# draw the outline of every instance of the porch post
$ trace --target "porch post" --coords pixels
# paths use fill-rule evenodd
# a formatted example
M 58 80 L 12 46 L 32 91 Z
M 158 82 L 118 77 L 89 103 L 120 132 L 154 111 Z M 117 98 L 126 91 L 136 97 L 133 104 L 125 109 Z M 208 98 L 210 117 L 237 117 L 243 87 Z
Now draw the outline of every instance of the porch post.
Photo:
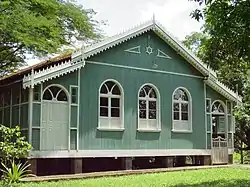
M 29 90 L 29 97 L 28 106 L 29 110 L 28 115 L 28 121 L 29 125 L 28 130 L 28 140 L 31 145 L 32 143 L 32 129 L 33 113 L 33 87 L 30 87 Z
M 174 157 L 168 156 L 166 158 L 165 156 L 162 160 L 163 162 L 163 166 L 167 168 L 171 168 L 174 167 Z
M 125 170 L 132 170 L 133 163 L 132 165 L 133 158 L 131 157 L 127 157 L 125 158 L 121 158 L 122 169 Z
M 83 159 L 81 158 L 71 158 L 71 173 L 76 174 L 82 173 L 83 170 L 82 169 L 83 163 Z
M 37 159 L 35 158 L 31 158 L 33 159 L 28 159 L 28 162 L 30 165 L 29 169 L 33 175 L 37 175 L 38 170 L 37 169 Z

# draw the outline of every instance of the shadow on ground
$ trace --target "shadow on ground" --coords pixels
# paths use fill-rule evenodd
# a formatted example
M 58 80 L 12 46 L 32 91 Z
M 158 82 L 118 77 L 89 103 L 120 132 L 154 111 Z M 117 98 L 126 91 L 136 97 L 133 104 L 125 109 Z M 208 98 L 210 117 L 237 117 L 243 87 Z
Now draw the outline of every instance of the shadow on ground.
M 208 182 L 205 182 L 197 184 L 183 184 L 185 183 L 181 184 L 175 185 L 170 186 L 166 184 L 165 186 L 172 187 L 250 187 L 250 180 L 244 179 L 240 180 L 228 180 L 230 181 L 224 180 L 220 180 Z M 164 187 L 164 186 L 165 185 L 161 186 Z

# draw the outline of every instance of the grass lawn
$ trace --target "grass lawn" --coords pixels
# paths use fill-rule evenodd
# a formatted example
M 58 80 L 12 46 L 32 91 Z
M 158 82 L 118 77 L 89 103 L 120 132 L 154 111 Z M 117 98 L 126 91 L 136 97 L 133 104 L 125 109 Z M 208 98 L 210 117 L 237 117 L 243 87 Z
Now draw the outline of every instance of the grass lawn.
M 243 186 L 250 187 L 250 170 L 239 169 L 227 168 L 219 168 L 217 169 L 207 169 L 188 171 L 180 171 L 163 173 L 153 174 L 132 175 L 128 176 L 115 177 L 111 177 L 92 179 L 75 180 L 65 181 L 52 182 L 32 183 L 25 183 L 19 185 L 22 187 L 84 187 L 164 187 L 168 186 L 172 187 L 176 186 L 191 187 L 199 187 L 203 186 L 220 187 L 238 187 Z

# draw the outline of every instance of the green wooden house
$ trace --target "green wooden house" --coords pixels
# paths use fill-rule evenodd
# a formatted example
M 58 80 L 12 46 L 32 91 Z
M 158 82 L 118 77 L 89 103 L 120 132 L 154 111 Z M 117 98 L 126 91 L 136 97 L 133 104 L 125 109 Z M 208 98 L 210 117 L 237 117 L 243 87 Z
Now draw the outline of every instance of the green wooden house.
M 109 38 L 82 49 L 68 56 L 60 57 L 37 64 L 21 70 L 0 80 L 0 123 L 9 126 L 20 125 L 24 134 L 33 147 L 29 157 L 34 172 L 43 171 L 48 171 L 50 166 L 58 162 L 55 173 L 63 168 L 70 168 L 69 172 L 81 172 L 94 163 L 101 167 L 108 166 L 120 166 L 112 169 L 131 169 L 134 163 L 143 163 L 141 167 L 154 162 L 156 167 L 160 166 L 169 167 L 183 163 L 187 155 L 192 159 L 192 164 L 223 164 L 232 162 L 233 147 L 234 121 L 232 109 L 242 99 L 225 85 L 218 81 L 216 73 L 201 61 L 187 49 L 159 23 L 153 19 L 122 33 Z

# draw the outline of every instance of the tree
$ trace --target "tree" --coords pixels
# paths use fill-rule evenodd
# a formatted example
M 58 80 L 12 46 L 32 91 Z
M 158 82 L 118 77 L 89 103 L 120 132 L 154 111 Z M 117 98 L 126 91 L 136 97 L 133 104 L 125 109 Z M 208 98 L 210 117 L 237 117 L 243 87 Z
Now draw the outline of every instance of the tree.
M 244 145 L 244 144 L 248 146 L 244 149 L 250 149 L 250 107 L 248 103 L 250 103 L 250 80 L 248 74 L 250 67 L 250 1 L 240 0 L 191 0 L 203 5 L 198 9 L 194 10 L 190 15 L 197 20 L 204 19 L 205 22 L 202 33 L 210 36 L 202 46 L 202 60 L 217 71 L 219 79 L 235 91 L 238 91 L 243 98 L 243 104 L 235 109 L 236 125 L 235 143 L 236 147 L 242 150 Z
M 192 32 L 191 34 L 186 36 L 183 42 L 185 46 L 189 49 L 198 57 L 202 59 L 204 58 L 204 53 L 206 49 L 206 42 L 207 42 L 209 37 L 205 34 L 200 32 Z
M 100 25 L 104 22 L 99 22 L 93 19 L 95 12 L 91 9 L 86 10 L 81 6 L 77 4 L 72 0 L 2 0 L 0 3 L 0 76 L 15 70 L 17 68 L 25 64 L 25 57 L 29 54 L 39 57 L 49 54 L 52 54 L 57 52 L 65 46 L 70 46 L 78 40 L 83 40 L 85 43 L 101 37 Z

